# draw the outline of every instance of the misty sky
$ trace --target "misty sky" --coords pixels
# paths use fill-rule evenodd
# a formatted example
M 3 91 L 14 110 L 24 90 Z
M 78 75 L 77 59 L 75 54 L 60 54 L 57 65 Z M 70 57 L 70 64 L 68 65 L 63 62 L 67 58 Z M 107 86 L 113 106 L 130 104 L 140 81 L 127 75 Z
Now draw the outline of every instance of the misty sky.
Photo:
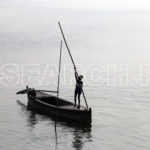
M 145 10 L 150 9 L 150 0 L 5 0 L 0 2 L 0 5 L 5 3 L 6 4 L 12 4 L 17 1 L 18 5 L 27 5 L 29 4 L 43 6 L 47 6 L 53 8 L 70 8 L 89 9 L 147 9 Z
M 150 7 L 150 0 L 56 0 L 55 2 L 55 6 L 65 7 L 76 8 L 94 8 L 99 9 L 97 8 L 104 9 L 133 9 L 131 8 L 140 9 L 149 9 Z M 46 0 L 48 1 L 50 0 Z

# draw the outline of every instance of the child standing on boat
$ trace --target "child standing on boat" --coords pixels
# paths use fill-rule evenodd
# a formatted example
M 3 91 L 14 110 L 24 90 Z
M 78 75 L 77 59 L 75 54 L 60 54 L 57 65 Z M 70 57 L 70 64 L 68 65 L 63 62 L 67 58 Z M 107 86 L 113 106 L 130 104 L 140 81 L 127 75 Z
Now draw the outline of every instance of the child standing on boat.
M 78 74 L 76 70 L 76 67 L 75 69 L 75 73 L 76 85 L 74 99 L 74 104 L 75 102 L 74 106 L 76 107 L 76 98 L 78 95 L 78 104 L 77 108 L 81 109 L 80 108 L 80 96 L 82 92 L 83 84 L 83 80 L 82 82 L 83 76 L 82 75 L 78 76 Z

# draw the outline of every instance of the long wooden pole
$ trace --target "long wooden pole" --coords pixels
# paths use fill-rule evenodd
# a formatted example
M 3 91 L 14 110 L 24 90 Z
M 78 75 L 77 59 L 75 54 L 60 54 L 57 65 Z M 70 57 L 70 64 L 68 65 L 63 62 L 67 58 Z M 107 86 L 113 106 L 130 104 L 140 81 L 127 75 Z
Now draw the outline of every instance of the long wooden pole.
M 85 102 L 85 103 L 88 109 L 88 106 L 86 98 L 83 90 L 82 91 L 83 95 Z
M 59 27 L 62 35 L 67 49 L 69 54 L 74 67 L 75 70 L 76 68 L 76 67 L 72 56 L 69 48 L 66 40 L 61 26 L 60 22 L 58 22 Z M 85 95 L 83 90 L 82 88 L 83 95 L 85 102 L 85 103 L 88 109 L 88 106 Z
M 64 41 L 67 48 L 69 54 L 74 67 L 75 68 L 76 68 L 73 58 L 70 51 L 66 40 L 60 23 L 59 21 L 58 24 L 60 28 Z
M 59 61 L 59 65 L 58 78 L 57 91 L 57 102 L 58 104 L 59 91 L 60 75 L 61 65 L 61 61 L 62 49 L 62 42 L 61 40 L 60 47 L 60 54 Z

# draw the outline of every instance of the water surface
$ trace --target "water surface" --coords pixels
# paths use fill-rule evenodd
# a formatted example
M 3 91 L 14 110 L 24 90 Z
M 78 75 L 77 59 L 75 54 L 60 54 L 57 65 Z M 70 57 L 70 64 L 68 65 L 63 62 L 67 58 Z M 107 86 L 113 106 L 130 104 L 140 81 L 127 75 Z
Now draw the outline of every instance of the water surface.
M 84 150 L 100 149 L 105 150 L 125 150 L 129 149 L 136 150 L 149 150 L 150 146 L 149 142 L 150 136 L 150 117 L 150 89 L 148 80 L 149 78 L 149 65 L 150 61 L 149 56 L 150 23 L 149 19 L 150 15 L 150 11 L 121 11 L 99 10 L 76 10 L 50 9 L 49 5 L 43 5 L 39 2 L 35 4 L 31 1 L 21 3 L 16 0 L 13 4 L 8 1 L 0 2 L 0 53 L 0 65 L 1 69 L 0 76 L 0 99 L 1 103 L 0 108 L 0 148 L 4 150 L 29 150 L 46 150 L 55 149 L 59 150 L 63 149 Z M 89 106 L 92 107 L 92 125 L 88 127 L 79 126 L 56 120 L 27 110 L 27 100 L 26 96 L 16 96 L 15 93 L 24 88 L 27 84 L 38 89 L 44 89 L 55 90 L 57 86 L 57 69 L 59 52 L 59 48 L 61 37 L 57 22 L 59 19 L 61 21 L 72 53 L 76 63 L 78 64 L 78 70 L 84 74 L 84 88 Z M 69 56 L 63 45 L 62 68 L 62 82 L 60 86 L 60 96 L 68 100 L 73 101 L 74 82 L 73 70 Z M 7 72 L 9 68 L 18 72 L 19 78 Z M 31 64 L 30 69 L 38 72 L 31 73 L 27 72 L 29 68 L 26 64 Z M 142 78 L 140 75 L 139 65 L 143 65 L 142 72 Z M 122 64 L 126 66 L 121 70 Z M 28 79 L 27 76 L 31 76 L 31 80 Z M 128 76 L 125 74 L 128 69 Z M 81 103 L 84 105 L 83 98 Z M 108 71 L 107 65 L 110 67 Z M 18 70 L 15 70 L 16 65 Z

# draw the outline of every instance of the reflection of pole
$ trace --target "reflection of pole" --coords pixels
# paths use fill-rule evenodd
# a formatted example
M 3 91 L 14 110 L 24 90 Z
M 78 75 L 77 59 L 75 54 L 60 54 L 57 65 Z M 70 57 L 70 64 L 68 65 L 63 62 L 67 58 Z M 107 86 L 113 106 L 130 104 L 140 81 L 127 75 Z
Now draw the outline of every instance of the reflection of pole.
M 58 145 L 57 138 L 57 131 L 56 124 L 56 120 L 55 123 L 55 150 L 57 150 L 57 143 Z
M 58 75 L 58 79 L 57 92 L 57 104 L 58 102 L 59 93 L 59 89 L 60 75 L 61 66 L 61 62 L 62 48 L 62 42 L 61 40 L 60 47 L 60 51 L 59 64 L 59 68 Z

